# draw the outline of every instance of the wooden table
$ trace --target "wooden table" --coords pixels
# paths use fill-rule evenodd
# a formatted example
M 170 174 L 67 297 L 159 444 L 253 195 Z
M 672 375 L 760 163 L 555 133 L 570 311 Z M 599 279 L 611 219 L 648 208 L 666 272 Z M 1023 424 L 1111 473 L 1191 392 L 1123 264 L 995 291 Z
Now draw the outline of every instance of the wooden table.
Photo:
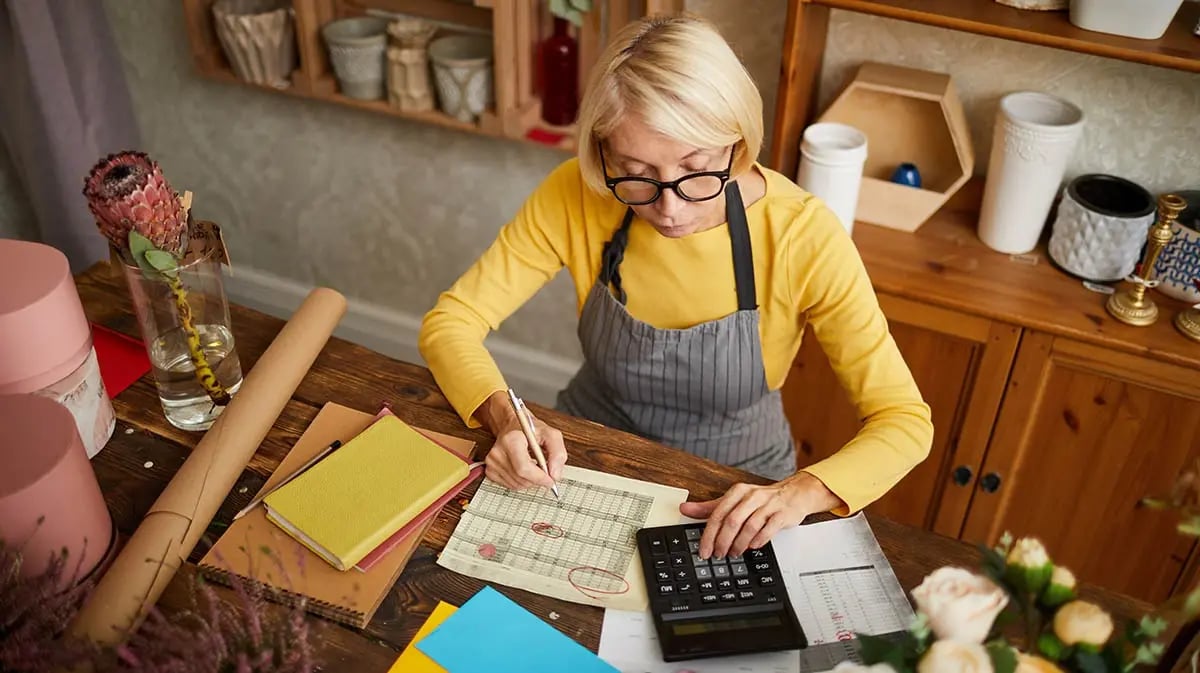
M 335 338 L 325 347 L 223 504 L 208 534 L 212 539 L 199 545 L 190 560 L 196 562 L 238 509 L 246 504 L 324 404 L 331 401 L 369 412 L 388 402 L 405 422 L 477 441 L 481 454 L 491 443 L 487 433 L 466 428 L 438 389 L 428 370 Z M 440 599 L 459 606 L 483 586 L 483 582 L 437 567 L 434 557 L 451 536 L 461 509 L 451 502 L 441 514 L 368 627 L 362 632 L 313 617 L 319 623 L 318 656 L 331 670 L 386 671 Z M 119 422 L 113 438 L 92 463 L 120 534 L 129 536 L 202 435 L 174 429 L 165 420 L 149 373 L 113 400 Z M 694 500 L 717 497 L 736 481 L 763 483 L 761 478 L 626 434 L 535 406 L 535 413 L 563 431 L 572 464 L 685 488 Z M 869 520 L 904 589 L 913 589 L 932 569 L 949 563 L 977 569 L 977 551 L 962 542 L 872 516 Z M 89 320 L 135 337 L 138 333 L 124 281 L 100 264 L 75 279 Z M 598 649 L 602 611 L 504 587 L 495 587 L 591 650 Z M 236 346 L 244 371 L 249 371 L 283 325 L 283 321 L 237 305 L 231 308 Z M 1086 586 L 1082 593 L 1120 617 L 1138 617 L 1151 607 L 1129 598 Z M 169 609 L 183 600 L 187 572 L 180 572 L 159 604 Z M 551 610 L 561 615 L 556 621 L 547 619 Z M 477 484 L 463 494 L 469 498 Z

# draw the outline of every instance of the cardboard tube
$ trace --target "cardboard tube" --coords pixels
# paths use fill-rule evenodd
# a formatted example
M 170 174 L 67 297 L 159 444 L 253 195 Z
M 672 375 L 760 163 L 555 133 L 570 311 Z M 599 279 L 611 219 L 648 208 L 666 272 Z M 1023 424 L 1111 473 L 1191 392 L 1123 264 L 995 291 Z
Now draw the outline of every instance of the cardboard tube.
M 150 509 L 70 626 L 71 633 L 103 645 L 120 644 L 135 630 L 196 545 L 219 508 L 326 343 L 345 312 L 346 300 L 339 292 L 326 288 L 316 288 L 311 292 L 244 379 L 243 384 Z

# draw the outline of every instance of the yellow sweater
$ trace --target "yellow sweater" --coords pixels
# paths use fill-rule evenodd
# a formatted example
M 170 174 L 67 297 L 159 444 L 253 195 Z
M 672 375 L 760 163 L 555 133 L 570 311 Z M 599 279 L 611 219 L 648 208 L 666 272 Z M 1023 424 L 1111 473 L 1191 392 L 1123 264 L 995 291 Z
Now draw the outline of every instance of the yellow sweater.
M 766 194 L 746 209 L 753 249 L 762 346 L 768 384 L 774 390 L 783 384 L 807 326 L 818 341 L 865 423 L 859 433 L 835 454 L 805 468 L 848 504 L 839 514 L 854 513 L 884 494 L 928 454 L 932 438 L 931 414 L 892 339 L 864 267 L 850 237 L 825 205 L 778 173 L 758 165 L 767 180 Z M 483 344 L 484 338 L 565 266 L 573 277 L 579 311 L 596 280 L 603 246 L 619 226 L 626 208 L 609 194 L 597 194 L 584 185 L 576 158 L 555 168 L 477 261 L 446 291 L 424 319 L 419 340 L 420 351 L 445 395 L 467 424 L 475 428 L 474 412 L 489 395 L 508 386 Z M 730 314 L 737 306 L 729 233 L 724 225 L 679 239 L 662 237 L 648 224 L 635 217 L 620 272 L 630 314 L 659 328 L 681 329 Z

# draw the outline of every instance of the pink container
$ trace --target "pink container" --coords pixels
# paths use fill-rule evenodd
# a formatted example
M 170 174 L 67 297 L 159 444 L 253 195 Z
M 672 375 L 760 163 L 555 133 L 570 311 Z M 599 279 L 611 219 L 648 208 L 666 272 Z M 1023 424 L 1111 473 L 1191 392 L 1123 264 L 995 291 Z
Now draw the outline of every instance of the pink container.
M 44 244 L 2 238 L 0 242 L 0 395 L 34 393 L 49 397 L 65 405 L 74 417 L 88 457 L 95 456 L 111 437 L 115 426 L 115 415 L 102 380 L 92 343 L 90 328 L 71 274 L 67 258 L 59 250 Z
M 64 588 L 92 572 L 106 556 L 114 537 L 112 520 L 70 411 L 61 404 L 41 395 L 0 395 L 0 465 L 5 466 L 0 472 L 0 537 L 8 545 L 22 548 L 22 576 L 29 576 L 43 573 L 52 555 L 67 549 L 66 575 L 63 579 Z

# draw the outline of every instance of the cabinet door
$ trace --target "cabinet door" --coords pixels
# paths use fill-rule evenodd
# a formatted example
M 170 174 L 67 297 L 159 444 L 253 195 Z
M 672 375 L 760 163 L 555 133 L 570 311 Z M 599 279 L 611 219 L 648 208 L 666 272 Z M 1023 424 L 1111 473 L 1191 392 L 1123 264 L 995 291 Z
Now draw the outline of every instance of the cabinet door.
M 868 512 L 954 537 L 958 537 L 1016 348 L 1020 329 L 1009 325 L 882 294 L 879 299 L 888 320 L 891 332 L 932 413 L 935 439 L 929 456 L 883 497 L 867 508 Z M 861 428 L 861 421 L 815 338 L 806 337 L 782 391 L 796 447 L 798 467 L 806 466 L 838 451 Z
M 972 501 L 964 538 L 992 545 L 1003 532 L 1041 537 L 1053 557 L 1074 570 L 1084 580 L 1149 601 L 1159 602 L 1172 594 L 1193 544 L 1175 531 L 1175 519 L 1170 514 L 1138 507 L 1145 495 L 1166 493 L 1185 465 L 1200 454 L 1200 375 L 1197 371 L 1034 332 L 1023 339 L 977 491 Z

